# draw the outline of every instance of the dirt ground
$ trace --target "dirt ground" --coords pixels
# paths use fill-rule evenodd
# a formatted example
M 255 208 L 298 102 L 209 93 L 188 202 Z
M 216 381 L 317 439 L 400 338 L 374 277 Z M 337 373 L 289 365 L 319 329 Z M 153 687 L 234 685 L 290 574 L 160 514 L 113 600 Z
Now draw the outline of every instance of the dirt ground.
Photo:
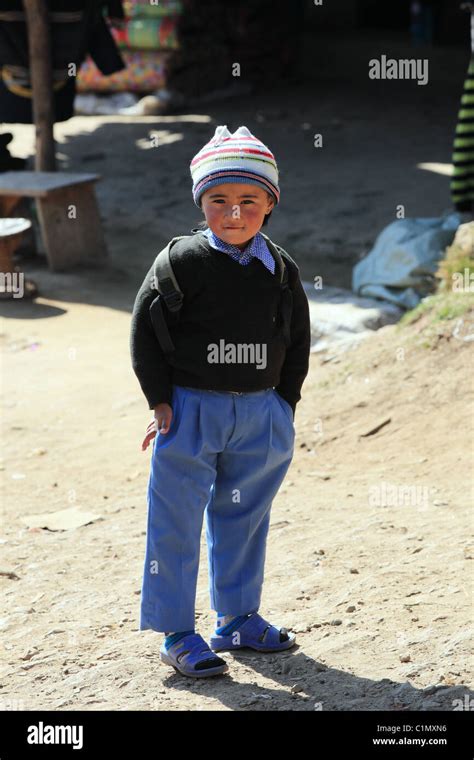
M 172 235 L 185 234 L 200 218 L 190 194 L 189 160 L 218 124 L 255 126 L 248 117 L 256 103 L 234 121 L 223 103 L 208 113 L 179 119 L 78 117 L 55 127 L 62 169 L 99 171 L 105 177 L 97 187 L 110 256 L 109 268 L 52 274 L 42 258 L 24 261 L 24 271 L 37 282 L 41 294 L 35 302 L 1 305 L 3 366 L 2 553 L 0 582 L 4 600 L 0 705 L 27 710 L 463 710 L 469 699 L 472 559 L 474 550 L 471 536 L 472 480 L 469 457 L 473 441 L 472 344 L 451 337 L 453 322 L 443 322 L 439 338 L 427 342 L 422 322 L 406 328 L 386 326 L 339 359 L 314 354 L 296 413 L 295 456 L 284 484 L 273 504 L 261 614 L 297 632 L 297 647 L 275 656 L 248 651 L 224 655 L 231 668 L 227 675 L 194 682 L 158 661 L 162 635 L 137 629 L 146 531 L 146 490 L 151 449 L 141 452 L 141 440 L 151 415 L 130 366 L 128 344 L 131 305 L 152 257 Z M 299 142 L 297 169 L 288 182 L 286 211 L 273 217 L 267 232 L 301 263 L 303 279 L 313 279 L 324 261 L 333 284 L 348 284 L 348 261 L 386 224 L 396 196 L 414 201 L 409 215 L 437 215 L 449 204 L 438 180 L 429 185 L 428 174 L 413 170 L 412 142 L 401 158 L 392 156 L 394 187 L 381 196 L 370 178 L 363 184 L 363 159 L 358 153 L 344 169 L 351 183 L 343 199 L 306 204 L 311 173 Z M 54 531 L 26 527 L 21 518 L 69 508 L 93 513 L 99 519 L 72 530 Z M 216 620 L 209 606 L 203 534 L 197 601 L 197 630 L 208 637 Z M 278 133 L 283 166 L 289 167 L 293 131 L 281 114 L 261 135 L 273 147 Z M 341 204 L 351 207 L 356 186 L 378 200 L 354 217 L 341 215 Z M 32 127 L 10 124 L 15 136 L 12 152 L 22 156 L 31 153 Z M 147 146 L 149 130 L 157 128 L 167 140 L 158 158 Z M 443 148 L 438 124 L 432 129 L 439 160 L 449 160 L 449 148 Z M 326 108 L 325 118 L 351 108 L 351 98 Z M 403 165 L 417 178 L 418 186 L 402 181 Z M 268 113 L 278 107 L 270 96 L 257 106 Z M 335 257 L 339 238 L 341 258 L 332 267 L 327 246 Z M 327 235 L 322 228 L 324 213 L 329 214 Z M 389 418 L 377 433 L 364 435 Z

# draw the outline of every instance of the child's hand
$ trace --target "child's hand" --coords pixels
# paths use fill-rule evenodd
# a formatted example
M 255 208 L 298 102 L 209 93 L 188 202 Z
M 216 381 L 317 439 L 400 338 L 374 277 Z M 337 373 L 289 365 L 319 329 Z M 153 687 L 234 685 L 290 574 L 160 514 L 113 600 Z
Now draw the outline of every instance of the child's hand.
M 157 432 L 161 434 L 166 434 L 170 427 L 173 413 L 170 405 L 166 403 L 158 404 L 154 409 L 154 419 L 149 424 L 146 431 L 146 435 L 142 443 L 142 451 L 146 450 L 151 440 L 155 437 Z

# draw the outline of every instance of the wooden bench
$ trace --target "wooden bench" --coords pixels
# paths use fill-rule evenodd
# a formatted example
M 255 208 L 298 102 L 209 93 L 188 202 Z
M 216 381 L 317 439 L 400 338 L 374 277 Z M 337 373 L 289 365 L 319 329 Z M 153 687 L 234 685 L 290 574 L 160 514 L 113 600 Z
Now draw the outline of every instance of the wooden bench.
M 62 271 L 72 268 L 78 264 L 99 265 L 108 257 L 93 183 L 100 179 L 99 174 L 23 171 L 0 172 L 0 193 L 4 215 L 8 216 L 8 207 L 13 208 L 20 198 L 25 197 L 35 198 L 42 237 L 50 269 L 54 271 Z

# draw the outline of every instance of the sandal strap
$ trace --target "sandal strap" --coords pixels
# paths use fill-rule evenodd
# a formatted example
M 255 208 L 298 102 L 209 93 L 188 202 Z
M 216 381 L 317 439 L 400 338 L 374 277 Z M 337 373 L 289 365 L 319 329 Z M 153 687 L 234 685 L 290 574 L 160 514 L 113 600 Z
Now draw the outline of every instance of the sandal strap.
M 195 665 L 204 659 L 217 659 L 217 655 L 213 652 L 200 634 L 189 634 L 171 646 L 168 652 L 175 658 L 177 663 L 180 664 L 184 661 L 185 665 Z M 205 657 L 202 655 L 208 655 Z
M 243 638 L 249 636 L 254 639 L 258 639 L 259 643 L 272 645 L 280 643 L 280 634 L 284 633 L 288 634 L 288 630 L 283 627 L 279 627 L 272 624 L 256 612 L 250 614 L 248 619 L 236 630 L 240 632 Z

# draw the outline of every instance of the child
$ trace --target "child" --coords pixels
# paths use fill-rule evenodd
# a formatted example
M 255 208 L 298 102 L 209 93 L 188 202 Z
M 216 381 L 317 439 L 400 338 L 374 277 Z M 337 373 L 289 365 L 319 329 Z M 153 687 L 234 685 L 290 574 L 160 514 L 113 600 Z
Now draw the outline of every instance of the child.
M 310 324 L 308 303 L 295 262 L 283 251 L 292 301 L 291 319 L 282 331 L 280 278 L 276 262 L 260 230 L 280 197 L 277 166 L 272 152 L 243 125 L 232 135 L 225 126 L 218 126 L 212 139 L 191 161 L 194 202 L 205 214 L 206 228 L 175 242 L 171 249 L 171 263 L 184 298 L 178 322 L 167 308 L 163 309 L 175 351 L 165 357 L 152 326 L 148 307 L 156 297 L 152 266 L 138 292 L 133 311 L 130 343 L 133 367 L 154 417 L 141 447 L 145 450 L 159 425 L 159 435 L 155 437 L 148 488 L 148 516 L 145 563 L 141 602 L 140 630 L 150 629 L 166 633 L 159 657 L 185 676 L 200 677 L 227 672 L 228 664 L 214 653 L 247 647 L 273 653 L 294 646 L 295 636 L 269 623 L 258 614 L 262 590 L 266 544 L 272 502 L 286 474 L 294 452 L 294 412 L 309 366 Z M 209 645 L 195 630 L 195 601 L 203 515 L 205 512 L 211 607 L 217 612 L 217 627 Z

